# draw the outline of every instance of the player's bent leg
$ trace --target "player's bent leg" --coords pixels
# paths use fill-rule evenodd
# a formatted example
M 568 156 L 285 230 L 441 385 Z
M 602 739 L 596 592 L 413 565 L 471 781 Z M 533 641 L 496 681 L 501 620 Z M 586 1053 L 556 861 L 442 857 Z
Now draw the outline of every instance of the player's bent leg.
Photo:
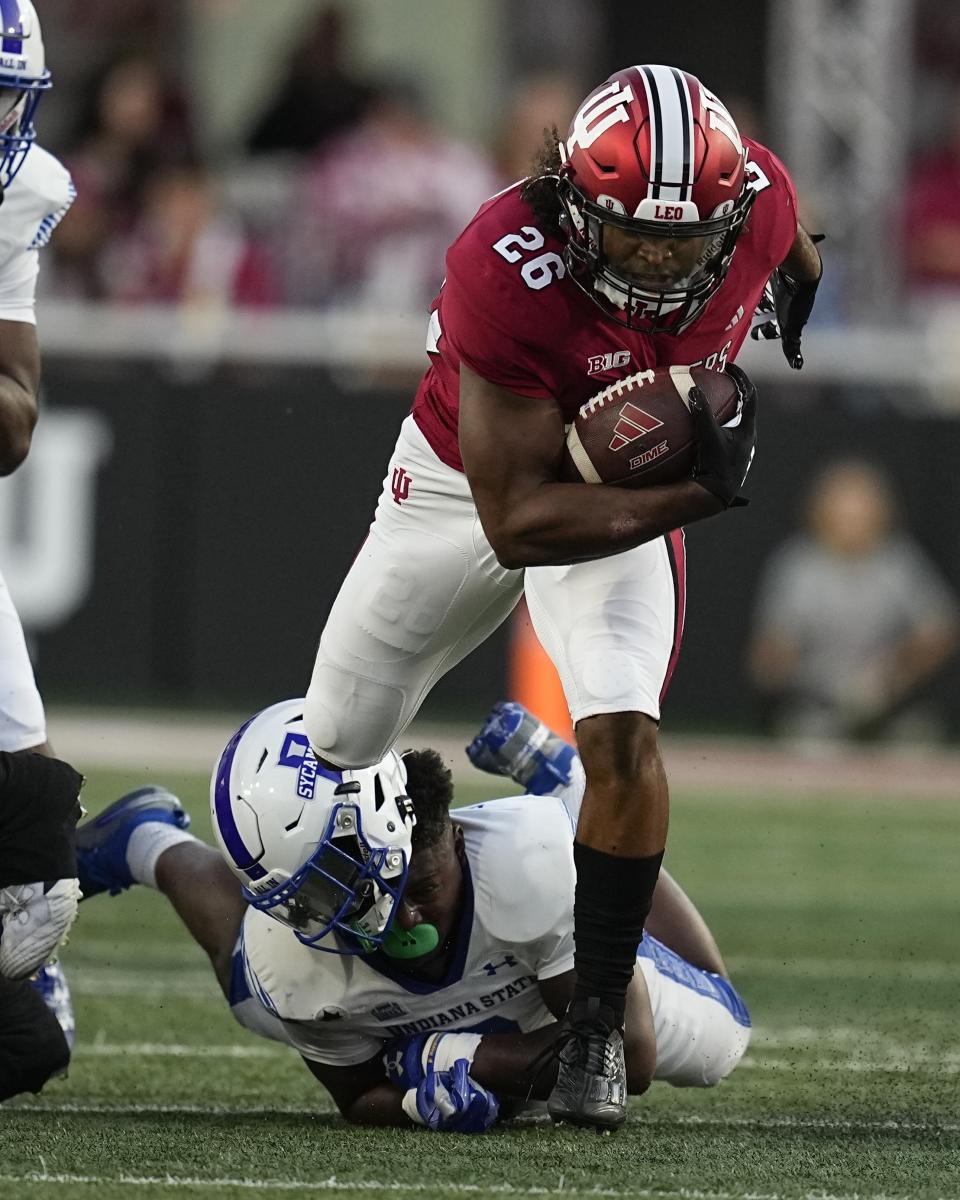
M 25 1092 L 38 1093 L 49 1079 L 65 1072 L 70 1060 L 70 1048 L 58 1022 L 41 997 L 27 981 L 12 981 L 0 977 L 0 1102 Z
M 404 424 L 369 534 L 340 589 L 323 631 L 303 716 L 314 750 L 325 760 L 341 767 L 360 767 L 381 759 L 409 723 L 433 684 L 494 631 L 516 605 L 522 586 L 522 572 L 502 569 L 484 536 L 464 477 L 437 459 L 410 418 Z M 399 500 L 391 484 L 394 473 L 402 469 L 409 484 Z
M 3 692 L 0 698 L 0 750 L 14 752 L 28 750 L 50 754 L 50 749 L 46 742 L 46 724 L 43 704 L 36 683 L 21 623 L 4 579 L 0 574 L 0 677 L 3 681 Z
M 75 827 L 80 811 L 78 798 L 83 779 L 70 765 L 59 760 L 26 752 L 0 752 L 0 922 L 0 973 L 14 979 L 29 976 L 48 960 L 65 938 L 76 914 L 79 894 L 76 876 Z
M 525 584 L 530 612 L 536 632 L 559 672 L 574 721 L 586 782 L 574 851 L 577 874 L 575 925 L 577 985 L 568 1020 L 580 1025 L 591 1000 L 597 998 L 604 1016 L 597 1024 L 598 1035 L 610 1022 L 622 1029 L 626 991 L 659 871 L 667 831 L 668 793 L 657 741 L 660 702 L 677 653 L 682 626 L 683 600 L 682 538 L 678 533 L 597 562 L 528 570 Z M 589 1120 L 589 1088 L 579 1109 L 583 1120 Z
M 240 884 L 216 849 L 193 839 L 167 847 L 158 858 L 155 869 L 156 886 L 168 899 L 194 940 L 207 954 L 224 995 L 229 997 L 234 967 L 234 952 L 246 907 Z
M 656 1038 L 657 1056 L 655 1078 L 676 1086 L 691 1087 L 712 1087 L 730 1074 L 742 1058 L 749 1044 L 751 1033 L 750 1016 L 745 1003 L 732 983 L 721 975 L 696 967 L 647 934 L 638 952 L 637 970 L 642 972 L 649 992 Z

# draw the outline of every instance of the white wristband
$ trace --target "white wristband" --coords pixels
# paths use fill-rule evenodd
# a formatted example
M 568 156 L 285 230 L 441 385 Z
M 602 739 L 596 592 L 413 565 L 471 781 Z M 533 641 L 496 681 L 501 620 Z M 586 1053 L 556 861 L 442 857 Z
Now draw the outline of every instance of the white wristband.
M 408 1118 L 417 1125 L 424 1126 L 426 1123 L 419 1113 L 417 1103 L 417 1088 L 411 1088 L 404 1095 L 401 1102 L 403 1111 Z
M 421 1058 L 421 1065 L 425 1073 L 432 1072 L 438 1073 L 450 1070 L 459 1059 L 466 1059 L 468 1063 L 468 1072 L 483 1036 L 475 1033 L 435 1033 L 425 1041 Z

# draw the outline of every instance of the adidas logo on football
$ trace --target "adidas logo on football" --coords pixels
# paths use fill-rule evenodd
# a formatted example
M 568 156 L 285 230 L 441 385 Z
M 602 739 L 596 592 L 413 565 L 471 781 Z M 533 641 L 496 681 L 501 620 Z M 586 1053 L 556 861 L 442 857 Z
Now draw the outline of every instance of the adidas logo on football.
M 627 401 L 623 406 L 614 428 L 613 436 L 607 448 L 611 451 L 617 451 L 661 427 L 662 421 Z

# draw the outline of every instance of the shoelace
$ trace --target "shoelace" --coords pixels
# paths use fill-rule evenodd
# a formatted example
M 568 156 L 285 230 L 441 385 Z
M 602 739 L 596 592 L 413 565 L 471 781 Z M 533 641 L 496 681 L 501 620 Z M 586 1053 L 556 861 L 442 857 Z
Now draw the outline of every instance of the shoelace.
M 10 916 L 15 916 L 26 909 L 29 903 L 34 897 L 34 893 L 30 890 L 25 896 L 18 896 L 8 887 L 0 890 L 0 908 Z
M 616 1071 L 616 1057 L 610 1042 L 610 1032 L 604 1033 L 594 1028 L 580 1025 L 562 1026 L 555 1041 L 537 1054 L 530 1064 L 531 1081 L 526 1096 L 526 1103 L 530 1102 L 535 1087 L 547 1068 L 556 1061 L 569 1065 L 575 1064 L 589 1074 L 611 1077 Z M 566 1053 L 571 1047 L 576 1049 L 576 1058 L 567 1057 Z

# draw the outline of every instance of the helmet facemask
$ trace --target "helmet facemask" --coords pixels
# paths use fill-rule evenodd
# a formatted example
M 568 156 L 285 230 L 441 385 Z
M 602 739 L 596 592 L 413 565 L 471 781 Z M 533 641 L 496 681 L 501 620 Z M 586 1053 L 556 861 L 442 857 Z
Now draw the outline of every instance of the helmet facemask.
M 562 208 L 561 225 L 567 236 L 564 259 L 573 281 L 611 318 L 629 329 L 650 334 L 663 333 L 679 334 L 696 320 L 705 306 L 723 284 L 738 240 L 756 193 L 748 187 L 727 213 L 697 222 L 668 222 L 632 218 L 587 199 L 566 173 L 562 173 L 557 188 Z M 690 275 L 661 289 L 650 288 L 619 272 L 610 262 L 603 248 L 603 227 L 612 226 L 633 234 L 659 238 L 706 238 L 706 243 Z
M 247 901 L 294 930 L 299 941 L 313 948 L 338 953 L 366 953 L 379 946 L 391 927 L 397 902 L 405 884 L 409 865 L 407 853 L 396 847 L 373 848 L 364 836 L 361 811 L 357 804 L 342 801 L 333 807 L 326 830 L 313 854 L 292 877 L 263 893 L 254 888 L 244 888 Z M 320 945 L 335 932 L 346 937 L 346 944 Z M 347 794 L 355 786 L 350 782 L 337 787 L 337 794 Z
M 36 137 L 34 122 L 35 113 L 42 96 L 51 86 L 51 76 L 45 65 L 44 49 L 37 14 L 29 0 L 18 0 L 13 25 L 5 25 L 0 38 L 0 184 L 6 189 L 15 177 Z

